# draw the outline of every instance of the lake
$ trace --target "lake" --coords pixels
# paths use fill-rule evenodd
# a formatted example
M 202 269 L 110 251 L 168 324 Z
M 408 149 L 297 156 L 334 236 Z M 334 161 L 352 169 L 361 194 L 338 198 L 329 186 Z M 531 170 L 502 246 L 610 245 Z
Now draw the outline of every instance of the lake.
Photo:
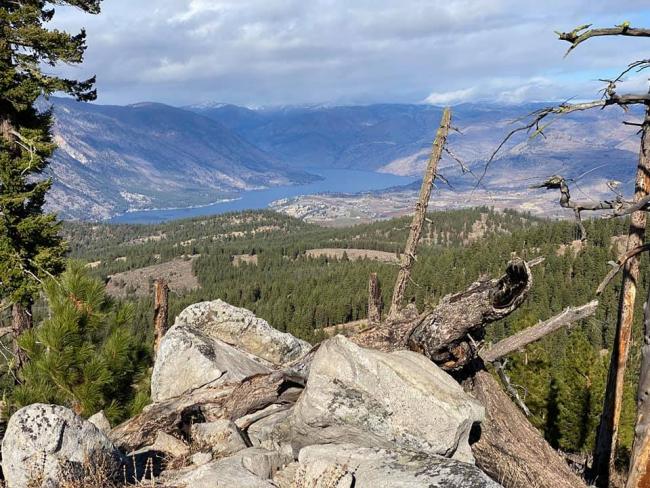
M 155 223 L 178 219 L 219 214 L 229 212 L 256 209 L 266 209 L 271 202 L 284 198 L 321 193 L 356 193 L 382 189 L 411 183 L 418 178 L 363 171 L 340 169 L 308 169 L 310 173 L 320 175 L 323 179 L 315 182 L 302 185 L 284 186 L 261 190 L 242 192 L 238 199 L 199 207 L 162 210 L 153 210 L 130 212 L 111 219 L 111 223 Z

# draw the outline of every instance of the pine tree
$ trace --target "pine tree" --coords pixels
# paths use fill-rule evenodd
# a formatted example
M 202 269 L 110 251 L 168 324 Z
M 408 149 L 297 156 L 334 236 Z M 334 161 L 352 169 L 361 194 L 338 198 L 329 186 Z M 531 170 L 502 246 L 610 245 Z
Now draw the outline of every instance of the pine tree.
M 36 327 L 24 332 L 18 342 L 30 359 L 21 370 L 22 383 L 13 390 L 11 397 L 14 408 L 37 402 L 59 404 L 71 408 L 80 415 L 88 416 L 103 409 L 109 418 L 118 419 L 122 417 L 123 410 L 136 393 L 130 386 L 142 375 L 148 357 L 143 353 L 142 346 L 131 331 L 134 315 L 132 305 L 118 305 L 107 296 L 102 282 L 89 276 L 88 271 L 79 263 L 71 262 L 65 272 L 56 279 L 50 278 L 43 285 L 49 309 L 49 317 Z
M 101 0 L 3 1 L 0 6 L 0 298 L 12 305 L 12 324 L 14 339 L 32 326 L 31 309 L 41 281 L 46 277 L 61 272 L 66 247 L 59 234 L 60 227 L 55 215 L 44 212 L 45 195 L 51 186 L 51 179 L 42 176 L 55 147 L 51 137 L 52 114 L 50 110 L 40 111 L 35 106 L 39 97 L 47 97 L 56 92 L 62 92 L 84 101 L 95 99 L 94 78 L 83 81 L 70 80 L 44 73 L 41 66 L 55 66 L 60 63 L 75 64 L 82 62 L 85 49 L 86 32 L 73 35 L 54 29 L 47 29 L 46 24 L 54 17 L 54 6 L 67 5 L 77 7 L 89 13 L 98 13 Z M 24 353 L 14 346 L 19 366 L 25 361 Z

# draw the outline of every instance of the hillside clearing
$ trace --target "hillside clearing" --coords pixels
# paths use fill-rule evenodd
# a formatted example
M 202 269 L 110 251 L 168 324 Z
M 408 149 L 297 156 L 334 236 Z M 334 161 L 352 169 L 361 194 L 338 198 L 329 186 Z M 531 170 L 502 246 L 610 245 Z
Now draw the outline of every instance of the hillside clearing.
M 145 296 L 150 295 L 153 281 L 159 278 L 167 279 L 171 292 L 182 292 L 197 289 L 201 286 L 193 272 L 192 265 L 197 256 L 189 256 L 175 259 L 171 261 L 115 274 L 110 276 L 106 288 L 107 293 L 114 297 L 123 298 L 129 296 Z

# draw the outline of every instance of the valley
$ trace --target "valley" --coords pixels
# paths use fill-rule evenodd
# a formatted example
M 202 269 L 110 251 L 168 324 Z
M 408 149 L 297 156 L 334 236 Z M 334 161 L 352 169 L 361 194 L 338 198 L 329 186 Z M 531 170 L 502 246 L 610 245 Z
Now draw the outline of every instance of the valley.
M 53 187 L 47 205 L 64 219 L 144 223 L 269 207 L 327 225 L 344 225 L 403 215 L 412 196 L 402 187 L 421 177 L 441 109 L 430 105 L 377 104 L 368 106 L 263 108 L 254 110 L 230 105 L 175 107 L 150 103 L 116 107 L 54 99 L 55 139 L 59 146 L 52 165 Z M 444 155 L 439 172 L 450 185 L 439 183 L 431 203 L 441 208 L 482 205 L 527 210 L 539 215 L 557 215 L 552 206 L 555 196 L 527 188 L 555 173 L 575 179 L 586 198 L 612 198 L 606 182 L 618 181 L 624 193 L 630 194 L 633 181 L 635 130 L 621 122 L 637 120 L 638 113 L 619 114 L 614 111 L 574 114 L 553 123 L 544 136 L 532 139 L 522 136 L 507 144 L 491 165 L 479 188 L 474 189 L 488 157 L 512 127 L 512 121 L 544 105 L 540 104 L 462 104 L 454 107 L 454 124 L 460 130 L 449 137 L 454 157 Z M 384 190 L 379 196 L 366 194 Z
M 87 270 L 113 287 L 123 282 L 115 298 L 134 307 L 135 322 L 145 344 L 150 344 L 153 309 L 151 283 L 156 278 L 164 276 L 193 286 L 178 286 L 170 296 L 170 321 L 191 304 L 218 298 L 235 306 L 246 308 L 278 329 L 314 343 L 336 331 L 357 327 L 366 321 L 369 273 L 378 273 L 384 307 L 389 303 L 397 270 L 395 259 L 403 249 L 410 221 L 403 217 L 345 227 L 324 227 L 272 211 L 252 211 L 144 225 L 125 224 L 65 223 L 74 258 L 92 264 Z M 463 289 L 480 275 L 497 275 L 513 254 L 528 259 L 543 255 L 545 262 L 534 270 L 534 284 L 528 300 L 513 314 L 487 328 L 486 342 L 493 342 L 532 325 L 572 304 L 588 302 L 608 268 L 607 262 L 619 254 L 620 235 L 625 233 L 627 223 L 623 220 L 592 220 L 586 222 L 590 240 L 586 246 L 577 241 L 574 222 L 541 218 L 525 213 L 481 207 L 430 212 L 406 299 L 421 309 L 433 306 L 446 294 Z M 508 375 L 527 392 L 526 403 L 533 413 L 531 420 L 553 445 L 572 452 L 586 452 L 593 441 L 594 430 L 600 411 L 600 390 L 591 390 L 592 385 L 602 384 L 606 377 L 608 352 L 612 345 L 618 295 L 617 285 L 613 284 L 602 294 L 596 315 L 570 330 L 559 332 L 509 358 Z M 620 443 L 628 449 L 633 436 L 635 378 L 627 380 Z M 555 402 L 572 406 L 561 411 L 551 425 L 546 420 Z M 635 368 L 640 357 L 635 343 L 631 359 Z M 645 284 L 648 266 L 643 266 Z

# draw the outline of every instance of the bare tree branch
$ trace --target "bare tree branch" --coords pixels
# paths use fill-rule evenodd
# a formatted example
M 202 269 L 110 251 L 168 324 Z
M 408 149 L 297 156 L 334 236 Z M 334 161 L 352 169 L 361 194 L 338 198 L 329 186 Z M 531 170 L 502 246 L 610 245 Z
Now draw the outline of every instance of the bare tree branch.
M 516 388 L 512 384 L 510 378 L 505 371 L 505 367 L 507 363 L 507 359 L 503 361 L 496 361 L 494 365 L 498 375 L 506 391 L 511 397 L 527 417 L 532 416 L 530 411 L 520 396 Z
M 584 305 L 576 307 L 569 307 L 559 314 L 545 321 L 524 330 L 499 342 L 491 348 L 486 351 L 481 351 L 479 354 L 483 361 L 492 363 L 499 360 L 505 356 L 514 352 L 560 329 L 571 325 L 578 321 L 594 314 L 598 304 L 598 300 L 594 300 Z
M 647 243 L 640 246 L 638 246 L 626 252 L 626 253 L 619 257 L 616 263 L 612 263 L 613 267 L 602 281 L 598 287 L 596 291 L 596 295 L 600 295 L 616 275 L 624 266 L 629 259 L 643 252 L 650 250 L 650 243 Z
M 629 22 L 625 22 L 612 28 L 600 28 L 590 29 L 591 24 L 582 25 L 569 32 L 556 32 L 560 40 L 569 42 L 571 46 L 565 55 L 566 56 L 581 43 L 593 37 L 608 36 L 650 37 L 650 29 L 640 28 L 631 28 Z
M 538 185 L 530 186 L 534 188 L 559 189 L 561 194 L 559 202 L 561 207 L 571 209 L 574 211 L 576 223 L 580 229 L 582 242 L 587 239 L 586 230 L 582 222 L 581 213 L 583 211 L 612 210 L 621 211 L 626 204 L 619 195 L 614 201 L 597 201 L 592 203 L 588 202 L 578 202 L 572 201 L 568 185 L 564 177 L 557 175 L 553 175 L 544 182 Z

